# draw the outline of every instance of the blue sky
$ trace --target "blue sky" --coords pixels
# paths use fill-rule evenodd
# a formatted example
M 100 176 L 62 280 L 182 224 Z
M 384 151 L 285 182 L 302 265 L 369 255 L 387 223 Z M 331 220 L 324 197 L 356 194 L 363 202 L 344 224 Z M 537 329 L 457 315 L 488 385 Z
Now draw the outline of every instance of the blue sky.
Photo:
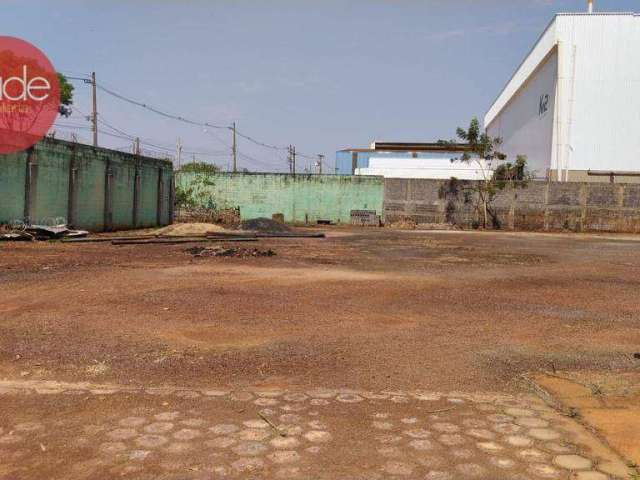
M 0 32 L 28 40 L 44 51 L 59 71 L 77 76 L 96 70 L 99 83 L 135 99 L 194 119 L 225 125 L 237 120 L 239 130 L 264 142 L 281 146 L 295 144 L 299 152 L 325 155 L 332 168 L 336 150 L 352 146 L 365 146 L 374 139 L 392 141 L 428 141 L 452 137 L 456 127 L 467 124 L 472 115 L 481 118 L 499 91 L 556 12 L 585 11 L 586 0 L 95 0 L 2 0 Z M 127 134 L 141 137 L 145 143 L 171 148 L 181 136 L 185 150 L 199 152 L 198 158 L 228 167 L 230 134 L 227 130 L 204 129 L 167 120 L 99 92 L 99 107 L 103 120 Z M 255 170 L 286 171 L 285 152 L 265 149 L 240 138 L 240 166 Z M 90 89 L 79 82 L 76 86 L 76 114 L 60 124 L 86 126 L 82 113 L 90 111 Z M 640 11 L 638 0 L 595 0 L 598 11 Z M 125 149 L 129 141 L 102 135 L 101 145 Z M 90 139 L 90 132 L 77 128 L 79 138 Z M 310 160 L 301 158 L 298 164 L 304 167 Z M 73 127 L 59 130 L 67 136 Z M 104 131 L 116 132 L 103 124 Z

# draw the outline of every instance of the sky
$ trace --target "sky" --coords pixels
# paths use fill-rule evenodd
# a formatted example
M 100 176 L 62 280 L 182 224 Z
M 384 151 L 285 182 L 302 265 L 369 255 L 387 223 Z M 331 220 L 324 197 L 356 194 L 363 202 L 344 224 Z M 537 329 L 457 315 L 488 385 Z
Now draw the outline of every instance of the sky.
M 297 146 L 299 171 L 312 165 L 317 154 L 326 155 L 324 172 L 333 170 L 336 150 L 351 147 L 366 147 L 371 141 L 433 141 L 453 138 L 457 126 L 466 126 L 474 115 L 481 119 L 500 91 L 556 12 L 585 12 L 585 0 L 91 0 L 2 0 L 0 7 L 0 34 L 24 38 L 45 52 L 59 72 L 80 78 L 95 70 L 98 84 L 122 95 L 179 116 L 224 127 L 235 121 L 239 132 L 266 144 L 285 148 L 291 144 Z M 184 161 L 207 161 L 228 169 L 230 163 L 231 130 L 183 124 L 130 104 L 98 90 L 99 129 L 117 136 L 100 133 L 100 146 L 130 150 L 130 137 L 140 137 L 145 153 L 174 155 L 177 138 L 182 138 Z M 238 167 L 256 171 L 287 171 L 286 151 L 262 147 L 240 137 Z M 75 133 L 80 141 L 90 141 L 86 115 L 91 111 L 91 89 L 75 79 L 74 116 L 57 121 L 56 134 L 64 139 Z M 640 0 L 595 0 L 596 11 L 640 11 Z

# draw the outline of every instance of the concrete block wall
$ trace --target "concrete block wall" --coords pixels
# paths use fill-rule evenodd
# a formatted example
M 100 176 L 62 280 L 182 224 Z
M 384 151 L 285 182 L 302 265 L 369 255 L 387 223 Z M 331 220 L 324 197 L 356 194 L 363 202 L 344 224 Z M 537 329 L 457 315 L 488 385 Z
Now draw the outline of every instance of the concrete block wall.
M 27 151 L 9 155 L 0 155 L 0 224 L 21 221 L 49 224 L 63 221 L 77 228 L 98 231 L 148 227 L 171 224 L 173 211 L 173 171 L 171 162 L 133 155 L 121 152 L 46 138 Z
M 499 192 L 493 204 L 503 228 L 523 230 L 549 231 L 566 230 L 579 231 L 640 233 L 640 184 L 614 184 L 538 182 L 532 182 L 525 188 Z M 469 228 L 479 219 L 474 207 L 476 200 L 470 181 L 459 181 L 454 185 L 445 180 L 407 179 L 385 179 L 385 218 L 388 223 L 409 219 L 419 223 L 444 224 L 455 224 Z

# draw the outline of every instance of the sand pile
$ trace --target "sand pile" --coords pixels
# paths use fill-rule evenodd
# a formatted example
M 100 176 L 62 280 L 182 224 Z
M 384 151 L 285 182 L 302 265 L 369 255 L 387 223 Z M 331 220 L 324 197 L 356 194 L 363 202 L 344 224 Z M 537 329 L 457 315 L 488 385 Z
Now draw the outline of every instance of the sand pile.
M 211 223 L 177 223 L 152 231 L 152 235 L 171 236 L 184 236 L 203 235 L 207 233 L 224 232 L 228 232 L 225 228 L 219 225 Z

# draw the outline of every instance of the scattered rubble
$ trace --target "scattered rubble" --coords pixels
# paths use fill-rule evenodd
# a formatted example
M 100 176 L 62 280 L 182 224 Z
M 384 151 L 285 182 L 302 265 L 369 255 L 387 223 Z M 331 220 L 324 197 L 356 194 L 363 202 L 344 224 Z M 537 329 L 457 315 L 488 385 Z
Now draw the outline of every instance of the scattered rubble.
M 269 233 L 284 232 L 290 232 L 291 228 L 285 224 L 279 222 L 272 219 L 262 217 L 260 218 L 251 219 L 243 221 L 239 224 L 239 229 L 246 231 L 252 231 Z
M 67 238 L 85 238 L 90 232 L 83 230 L 78 230 L 70 229 L 66 224 L 54 225 L 52 226 L 44 225 L 16 224 L 14 225 L 5 227 L 0 232 L 0 241 L 24 241 L 49 240 Z
M 221 246 L 209 247 L 203 247 L 195 246 L 184 250 L 195 257 L 234 257 L 238 258 L 261 257 L 269 257 L 277 255 L 273 250 L 261 250 L 257 248 L 238 248 L 234 247 L 226 248 Z

